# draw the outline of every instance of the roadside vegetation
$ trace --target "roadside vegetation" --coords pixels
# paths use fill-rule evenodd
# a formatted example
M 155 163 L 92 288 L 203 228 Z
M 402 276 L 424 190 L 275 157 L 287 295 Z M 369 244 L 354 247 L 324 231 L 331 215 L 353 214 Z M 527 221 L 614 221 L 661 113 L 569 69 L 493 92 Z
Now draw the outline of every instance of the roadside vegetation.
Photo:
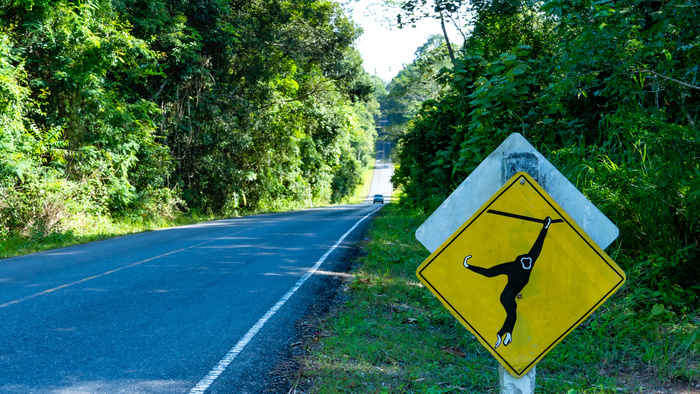
M 462 46 L 451 51 L 445 40 L 425 51 L 393 81 L 409 88 L 388 92 L 383 107 L 399 121 L 391 125 L 393 138 L 398 141 L 397 166 L 394 183 L 405 188 L 405 203 L 431 213 L 484 158 L 514 131 L 522 134 L 620 228 L 620 237 L 610 248 L 610 254 L 627 273 L 635 294 L 635 313 L 652 312 L 672 320 L 700 310 L 700 132 L 697 125 L 700 118 L 700 86 L 698 82 L 700 7 L 697 1 L 679 0 L 655 2 L 636 0 L 587 2 L 549 1 L 534 3 L 516 1 L 475 3 L 454 0 L 435 2 L 440 15 L 469 16 L 471 30 Z M 435 16 L 433 7 L 420 14 L 420 2 L 404 1 L 399 15 Z M 442 82 L 441 89 L 428 92 L 416 82 L 405 82 L 429 78 Z M 448 57 L 452 65 L 432 74 L 430 66 Z M 417 96 L 422 98 L 420 107 L 412 104 Z
M 392 203 L 385 207 L 371 226 L 358 265 L 339 296 L 348 299 L 338 305 L 330 315 L 315 322 L 317 335 L 306 344 L 308 349 L 297 374 L 288 377 L 299 392 L 325 393 L 479 393 L 498 392 L 498 363 L 416 278 L 415 269 L 430 254 L 415 238 L 415 231 L 428 216 L 425 211 L 403 204 Z M 639 311 L 640 279 L 630 275 L 627 284 L 584 323 L 573 331 L 537 365 L 537 393 L 700 393 L 700 317 L 696 311 L 673 316 L 655 309 Z
M 390 124 L 384 129 L 397 143 L 394 184 L 403 190 L 399 205 L 389 205 L 372 227 L 367 252 L 346 292 L 349 299 L 331 319 L 319 322 L 329 335 L 312 348 L 303 373 L 314 392 L 486 392 L 496 390 L 496 364 L 417 281 L 414 270 L 428 254 L 414 239 L 415 228 L 512 132 L 521 133 L 620 228 L 620 236 L 607 250 L 628 276 L 625 286 L 538 364 L 538 385 L 540 392 L 700 392 L 700 130 L 700 43 L 700 4 L 696 0 L 544 1 L 388 0 L 383 2 L 401 27 L 423 17 L 461 26 L 463 44 L 449 36 L 433 37 L 416 52 L 417 58 L 390 82 L 380 107 Z
M 140 217 L 123 217 L 115 219 L 102 217 L 90 218 L 83 217 L 79 219 L 75 217 L 70 221 L 72 228 L 48 233 L 36 233 L 27 235 L 19 234 L 4 237 L 0 242 L 0 259 L 59 248 L 131 234 L 225 218 L 231 216 L 217 216 L 212 214 L 206 215 L 194 210 L 187 212 L 176 212 L 169 216 L 157 216 L 151 219 Z M 337 203 L 342 204 L 355 204 L 360 203 L 366 199 L 371 185 L 374 167 L 372 165 L 364 170 L 361 183 L 357 186 L 353 193 Z M 262 212 L 249 211 L 244 214 L 254 214 Z
M 20 234 L 5 236 L 0 242 L 0 259 L 12 257 L 85 243 L 141 232 L 211 220 L 217 217 L 200 215 L 193 213 L 187 214 L 179 214 L 171 218 L 160 217 L 154 220 L 122 219 L 117 220 L 105 218 L 84 218 L 80 221 L 71 221 L 72 228 L 43 234 L 39 233 L 24 235 Z
M 361 57 L 352 44 L 361 32 L 338 3 L 328 0 L 296 2 L 283 1 L 49 0 L 3 0 L 0 4 L 0 256 L 83 240 L 159 227 L 202 218 L 224 217 L 337 203 L 349 199 L 373 161 L 379 105 L 373 92 L 383 90 L 383 82 L 363 71 Z

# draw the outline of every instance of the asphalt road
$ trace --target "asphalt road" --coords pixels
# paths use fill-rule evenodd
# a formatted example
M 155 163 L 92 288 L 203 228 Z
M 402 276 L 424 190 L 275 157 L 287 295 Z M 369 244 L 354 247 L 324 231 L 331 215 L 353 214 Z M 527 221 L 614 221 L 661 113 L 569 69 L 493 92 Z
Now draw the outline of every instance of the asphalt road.
M 260 392 L 259 382 L 286 344 L 285 339 L 294 336 L 294 323 L 323 284 L 324 275 L 332 275 L 371 218 L 369 214 L 380 207 L 364 204 L 353 206 L 341 206 L 217 221 L 136 235 L 12 259 L 0 260 L 0 392 L 188 392 L 196 386 L 214 392 Z M 289 300 L 275 311 L 220 374 L 211 379 L 211 373 L 271 309 L 287 295 Z M 345 233 L 347 237 L 326 257 L 314 275 L 308 274 Z M 347 233 L 361 218 L 366 218 L 351 233 Z M 308 280 L 299 285 L 305 274 Z
M 386 141 L 379 141 L 377 144 L 377 153 L 374 168 L 374 174 L 367 202 L 372 202 L 372 199 L 375 194 L 382 194 L 386 203 L 390 202 L 393 189 L 391 182 L 391 177 L 393 176 L 394 168 L 392 164 L 390 155 L 391 151 L 391 143 Z
M 0 260 L 0 393 L 166 393 L 209 392 L 248 393 L 267 392 L 267 375 L 296 333 L 295 324 L 324 291 L 328 279 L 347 268 L 348 255 L 380 206 L 367 203 L 353 206 L 339 206 L 216 221 L 135 235 L 16 258 Z

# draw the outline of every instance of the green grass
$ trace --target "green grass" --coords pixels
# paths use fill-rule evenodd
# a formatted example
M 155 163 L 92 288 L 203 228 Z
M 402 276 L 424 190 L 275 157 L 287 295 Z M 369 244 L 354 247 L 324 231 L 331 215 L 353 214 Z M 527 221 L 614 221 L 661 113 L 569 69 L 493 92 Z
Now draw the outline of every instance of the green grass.
M 178 212 L 171 218 L 161 217 L 150 219 L 136 215 L 114 218 L 106 216 L 99 216 L 77 215 L 66 221 L 70 227 L 59 232 L 44 234 L 12 235 L 0 238 L 0 259 L 12 257 L 49 250 L 106 239 L 136 233 L 212 220 L 222 218 L 211 215 L 206 215 L 193 211 L 186 213 Z M 354 194 L 341 203 L 345 204 L 362 203 L 368 195 L 372 179 L 374 167 L 370 165 L 363 174 L 363 183 L 358 186 Z M 271 207 L 265 212 L 279 211 L 299 208 L 295 205 L 287 207 Z M 246 212 L 247 215 L 263 212 Z M 240 214 L 235 211 L 234 215 Z
M 363 202 L 367 197 L 369 193 L 373 177 L 374 171 L 374 163 L 364 170 L 362 183 L 358 186 L 352 196 L 346 199 L 341 203 L 345 204 L 358 204 Z
M 345 290 L 348 300 L 329 316 L 317 322 L 319 332 L 326 333 L 319 341 L 311 343 L 307 356 L 303 359 L 300 384 L 307 391 L 318 393 L 391 393 L 498 392 L 498 363 L 417 280 L 414 270 L 429 254 L 415 239 L 414 232 L 427 217 L 424 213 L 408 209 L 398 204 L 388 204 L 371 226 L 359 264 Z M 700 392 L 700 320 L 695 312 L 680 316 L 649 311 L 638 311 L 629 287 L 637 285 L 631 276 L 625 289 L 611 299 L 547 355 L 537 366 L 537 393 L 592 393 L 649 392 L 653 388 L 662 388 L 677 392 L 690 389 Z
M 189 213 L 177 213 L 172 219 L 162 218 L 155 220 L 144 220 L 140 218 L 128 217 L 112 219 L 105 217 L 82 217 L 70 222 L 72 228 L 64 231 L 47 234 L 15 235 L 0 239 L 0 259 L 12 257 L 86 243 L 120 236 L 170 227 L 195 223 L 215 219 L 214 217 L 202 215 L 195 212 Z

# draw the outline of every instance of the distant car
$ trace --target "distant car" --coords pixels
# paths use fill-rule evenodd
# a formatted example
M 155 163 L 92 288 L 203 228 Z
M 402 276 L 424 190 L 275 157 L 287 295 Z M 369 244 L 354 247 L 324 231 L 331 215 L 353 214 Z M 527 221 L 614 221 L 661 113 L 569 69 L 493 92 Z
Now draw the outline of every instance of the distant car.
M 384 198 L 382 194 L 375 194 L 373 200 L 373 204 L 378 202 L 383 204 L 384 202 Z

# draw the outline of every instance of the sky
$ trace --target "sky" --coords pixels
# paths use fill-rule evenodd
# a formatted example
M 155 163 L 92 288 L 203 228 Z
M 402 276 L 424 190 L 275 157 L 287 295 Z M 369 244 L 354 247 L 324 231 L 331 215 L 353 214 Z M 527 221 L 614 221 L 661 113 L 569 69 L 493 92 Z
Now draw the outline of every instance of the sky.
M 434 34 L 443 35 L 439 20 L 429 19 L 419 21 L 416 28 L 407 27 L 403 29 L 389 28 L 385 19 L 389 17 L 394 18 L 394 13 L 388 14 L 382 14 L 383 10 L 381 5 L 376 4 L 382 0 L 357 0 L 348 5 L 347 9 L 352 8 L 351 18 L 362 26 L 364 33 L 356 43 L 356 47 L 362 55 L 366 71 L 373 75 L 377 75 L 387 83 L 402 69 L 404 64 L 410 64 L 414 59 L 416 50 L 426 42 L 428 37 Z M 455 40 L 459 35 L 448 30 L 449 37 Z

